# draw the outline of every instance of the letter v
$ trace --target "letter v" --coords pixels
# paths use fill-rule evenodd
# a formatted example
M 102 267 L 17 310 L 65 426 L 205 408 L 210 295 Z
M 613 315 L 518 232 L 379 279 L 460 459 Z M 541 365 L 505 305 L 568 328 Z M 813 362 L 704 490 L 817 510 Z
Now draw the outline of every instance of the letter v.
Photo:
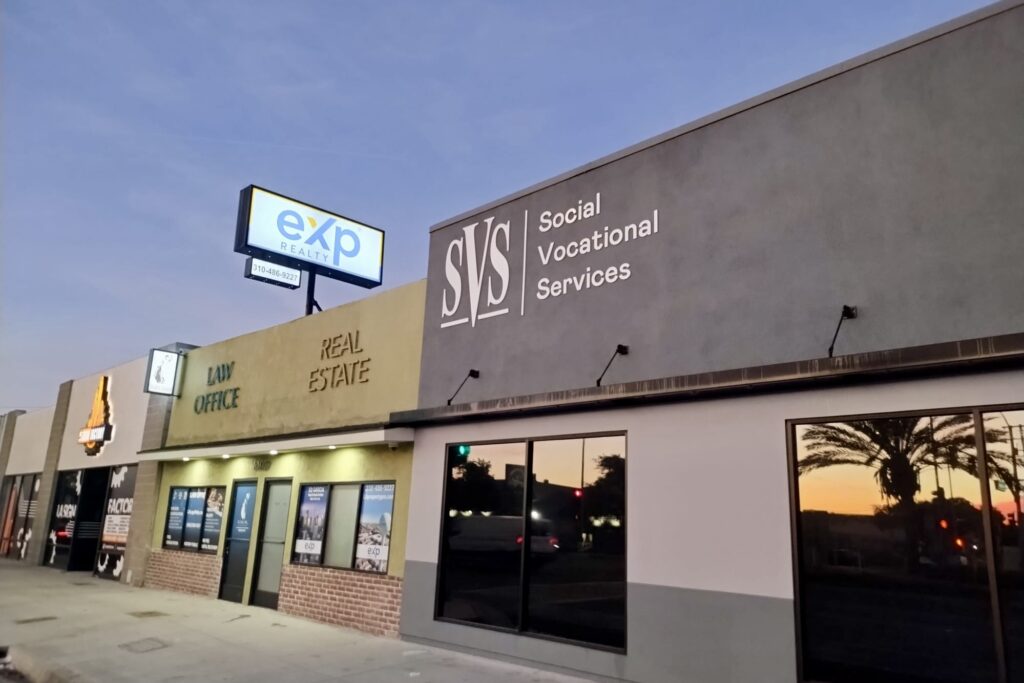
M 463 228 L 465 236 L 470 295 L 470 308 L 471 326 L 475 327 L 484 272 L 484 264 L 477 261 L 476 252 L 475 229 L 479 223 L 474 223 Z M 491 233 L 491 228 L 494 218 L 490 217 L 485 220 L 487 228 L 483 248 L 481 253 L 485 259 L 488 253 Z
M 542 265 L 547 265 L 550 259 L 554 243 L 553 241 L 548 243 L 546 253 L 544 247 L 538 245 L 538 252 L 542 262 Z

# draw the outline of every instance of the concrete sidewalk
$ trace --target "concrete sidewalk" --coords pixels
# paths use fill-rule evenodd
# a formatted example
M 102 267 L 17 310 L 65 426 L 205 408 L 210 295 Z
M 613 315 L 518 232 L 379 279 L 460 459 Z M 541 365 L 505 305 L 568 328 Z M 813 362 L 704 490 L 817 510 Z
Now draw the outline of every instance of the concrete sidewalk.
M 10 645 L 15 666 L 37 683 L 145 681 L 258 681 L 376 683 L 411 681 L 418 683 L 519 683 L 526 682 L 579 683 L 582 679 L 449 651 L 364 635 L 358 632 L 322 625 L 264 609 L 162 591 L 133 588 L 77 573 L 67 573 L 0 560 L 0 645 Z

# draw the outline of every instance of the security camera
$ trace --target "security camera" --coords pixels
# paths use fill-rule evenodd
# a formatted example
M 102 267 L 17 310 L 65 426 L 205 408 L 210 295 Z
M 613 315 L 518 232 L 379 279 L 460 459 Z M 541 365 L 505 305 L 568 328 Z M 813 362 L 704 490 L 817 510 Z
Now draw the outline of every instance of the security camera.
M 396 442 L 388 442 L 388 446 L 389 450 L 393 451 L 397 451 L 400 445 Z

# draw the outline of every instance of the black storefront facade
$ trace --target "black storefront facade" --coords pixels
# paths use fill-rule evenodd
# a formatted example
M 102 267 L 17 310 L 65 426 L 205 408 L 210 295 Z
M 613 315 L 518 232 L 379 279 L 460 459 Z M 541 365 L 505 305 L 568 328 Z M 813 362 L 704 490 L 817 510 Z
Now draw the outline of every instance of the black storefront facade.
M 1004 2 L 864 56 L 439 224 L 432 228 L 419 410 L 392 415 L 392 423 L 416 427 L 401 634 L 406 639 L 518 659 L 614 680 L 958 683 L 1024 680 L 1020 493 L 1024 462 L 1024 230 L 1024 199 L 1016 187 L 1024 172 L 1024 73 L 1017 67 L 1024 38 L 1024 7 Z

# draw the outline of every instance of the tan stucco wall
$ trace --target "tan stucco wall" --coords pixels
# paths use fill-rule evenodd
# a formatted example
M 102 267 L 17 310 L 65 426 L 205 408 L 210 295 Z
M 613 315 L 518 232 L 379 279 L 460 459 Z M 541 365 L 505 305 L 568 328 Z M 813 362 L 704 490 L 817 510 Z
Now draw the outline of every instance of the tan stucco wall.
M 270 479 L 292 479 L 292 488 L 286 544 L 285 563 L 290 563 L 295 521 L 301 485 L 307 483 L 354 483 L 368 481 L 394 481 L 396 485 L 389 552 L 388 575 L 403 577 L 409 494 L 411 482 L 412 444 L 404 444 L 393 450 L 386 446 L 282 453 L 276 456 L 261 456 L 262 460 L 270 459 L 270 469 L 258 471 L 254 467 L 257 457 L 237 457 L 229 459 L 200 459 L 187 462 L 164 462 L 152 540 L 154 550 L 162 546 L 170 488 L 176 486 L 227 486 L 226 516 L 230 513 L 233 481 L 258 481 L 255 510 L 261 510 L 265 480 Z M 247 579 L 242 602 L 248 603 L 258 538 L 261 531 L 258 513 L 255 517 L 247 564 Z M 229 521 L 225 518 L 217 554 L 223 554 L 225 536 L 229 528 Z
M 421 281 L 281 325 L 190 351 L 187 355 L 181 397 L 174 402 L 166 446 L 209 443 L 386 422 L 391 411 L 416 408 L 418 388 L 426 283 Z M 311 392 L 311 372 L 350 361 L 360 361 L 352 382 Z M 230 393 L 227 400 L 238 407 L 196 413 L 196 400 L 207 393 L 237 388 L 237 402 Z M 358 351 L 335 358 L 324 358 L 326 340 L 358 331 Z M 230 379 L 209 385 L 209 369 L 234 362 Z M 341 352 L 343 340 L 338 340 L 333 353 Z

